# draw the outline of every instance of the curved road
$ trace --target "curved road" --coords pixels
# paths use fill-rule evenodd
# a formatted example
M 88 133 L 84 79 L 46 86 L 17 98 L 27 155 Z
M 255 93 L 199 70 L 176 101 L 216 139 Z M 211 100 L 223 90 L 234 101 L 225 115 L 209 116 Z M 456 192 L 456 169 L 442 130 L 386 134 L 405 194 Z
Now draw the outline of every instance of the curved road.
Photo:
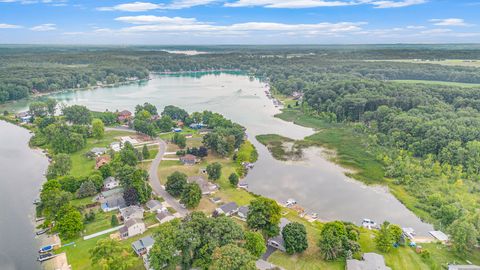
M 179 202 L 164 189 L 160 183 L 158 176 L 158 169 L 160 162 L 161 162 L 166 151 L 166 143 L 162 139 L 158 138 L 157 139 L 159 146 L 159 150 L 157 154 L 151 163 L 149 170 L 149 181 L 154 193 L 159 196 L 163 198 L 172 208 L 176 210 L 176 212 L 182 216 L 182 217 L 188 215 L 188 210 L 182 207 Z M 106 127 L 105 130 L 124 131 L 128 132 L 137 133 L 136 131 L 126 127 Z

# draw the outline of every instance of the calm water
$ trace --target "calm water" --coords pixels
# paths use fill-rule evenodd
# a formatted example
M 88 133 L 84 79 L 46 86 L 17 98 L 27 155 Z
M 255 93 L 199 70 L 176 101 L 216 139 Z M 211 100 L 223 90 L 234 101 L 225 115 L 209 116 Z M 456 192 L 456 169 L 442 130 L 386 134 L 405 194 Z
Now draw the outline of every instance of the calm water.
M 430 225 L 423 223 L 411 212 L 383 188 L 366 186 L 345 176 L 342 168 L 326 160 L 321 154 L 319 149 L 309 149 L 306 153 L 307 160 L 296 162 L 283 162 L 273 159 L 266 148 L 255 140 L 254 136 L 260 134 L 274 133 L 296 139 L 300 139 L 313 133 L 313 130 L 295 125 L 272 117 L 279 111 L 265 95 L 266 85 L 249 77 L 230 74 L 210 74 L 203 76 L 156 76 L 147 83 L 95 90 L 59 93 L 51 96 L 67 104 L 82 104 L 94 110 L 112 110 L 133 109 L 135 105 L 147 101 L 160 108 L 172 104 L 182 107 L 190 111 L 212 110 L 220 113 L 246 127 L 248 135 L 258 149 L 260 158 L 255 167 L 246 178 L 251 191 L 282 201 L 293 198 L 309 212 L 316 212 L 322 220 L 341 219 L 359 224 L 363 218 L 371 218 L 378 222 L 386 220 L 405 226 L 412 227 L 420 234 L 426 235 L 427 231 L 432 229 Z M 26 109 L 26 103 L 16 103 L 15 109 Z
M 40 267 L 36 262 L 38 244 L 34 237 L 34 227 L 33 223 L 34 215 L 34 208 L 32 204 L 33 199 L 38 196 L 38 191 L 44 179 L 43 174 L 49 164 L 46 158 L 40 151 L 29 149 L 28 142 L 31 135 L 27 130 L 5 122 L 0 121 L 0 172 L 0 189 L 1 193 L 0 198 L 0 269 L 5 270 L 13 270 L 36 269 Z

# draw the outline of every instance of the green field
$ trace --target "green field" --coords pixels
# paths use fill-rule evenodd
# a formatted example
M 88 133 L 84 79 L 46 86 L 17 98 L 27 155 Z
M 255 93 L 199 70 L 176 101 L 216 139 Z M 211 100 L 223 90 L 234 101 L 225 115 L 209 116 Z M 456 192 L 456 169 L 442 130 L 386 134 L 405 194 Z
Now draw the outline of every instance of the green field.
M 436 81 L 422 80 L 392 80 L 392 82 L 404 83 L 411 84 L 425 84 L 447 86 L 459 87 L 476 88 L 476 87 L 480 88 L 480 84 L 461 83 L 455 82 Z

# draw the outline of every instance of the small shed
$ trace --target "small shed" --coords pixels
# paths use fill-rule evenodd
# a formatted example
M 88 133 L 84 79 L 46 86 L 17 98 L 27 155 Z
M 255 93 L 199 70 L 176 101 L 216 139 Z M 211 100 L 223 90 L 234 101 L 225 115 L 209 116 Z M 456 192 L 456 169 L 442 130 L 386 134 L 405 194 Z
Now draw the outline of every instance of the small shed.
M 445 243 L 449 241 L 449 237 L 444 233 L 440 231 L 429 231 L 429 235 L 430 233 L 434 238 L 443 243 Z

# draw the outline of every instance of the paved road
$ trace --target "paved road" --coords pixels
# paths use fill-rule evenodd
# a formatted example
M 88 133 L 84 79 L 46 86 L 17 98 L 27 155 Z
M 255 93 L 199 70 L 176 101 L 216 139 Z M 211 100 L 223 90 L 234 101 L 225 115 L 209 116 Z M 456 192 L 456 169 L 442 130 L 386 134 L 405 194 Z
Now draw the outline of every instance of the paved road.
M 188 214 L 188 210 L 182 207 L 178 201 L 167 192 L 165 190 L 161 185 L 158 176 L 158 169 L 159 165 L 162 160 L 166 150 L 166 144 L 162 139 L 157 139 L 159 143 L 159 150 L 156 156 L 152 161 L 149 170 L 149 180 L 153 190 L 155 194 L 159 195 L 173 208 L 181 215 L 184 216 Z

